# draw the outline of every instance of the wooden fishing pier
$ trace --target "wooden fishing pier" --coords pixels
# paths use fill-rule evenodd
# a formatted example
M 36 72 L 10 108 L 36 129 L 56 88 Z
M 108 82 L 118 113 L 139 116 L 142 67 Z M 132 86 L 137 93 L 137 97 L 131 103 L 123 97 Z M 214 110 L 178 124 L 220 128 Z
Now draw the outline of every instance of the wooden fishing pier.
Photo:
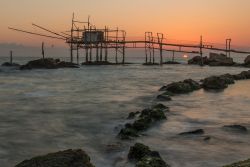
M 9 27 L 12 30 L 21 32 L 60 40 L 64 40 L 69 46 L 70 50 L 70 61 L 74 62 L 76 56 L 76 63 L 79 64 L 79 53 L 82 49 L 85 54 L 85 62 L 81 63 L 86 65 L 91 64 L 126 64 L 125 57 L 126 49 L 131 48 L 139 48 L 145 50 L 145 65 L 163 64 L 163 52 L 165 51 L 173 53 L 173 59 L 175 53 L 181 52 L 182 53 L 186 53 L 199 54 L 202 59 L 204 50 L 209 50 L 214 51 L 225 52 L 228 57 L 230 57 L 232 53 L 246 54 L 250 54 L 250 52 L 232 49 L 231 44 L 232 39 L 226 39 L 226 48 L 220 48 L 216 47 L 204 43 L 201 35 L 199 44 L 187 44 L 169 43 L 166 37 L 162 33 L 158 33 L 154 36 L 153 32 L 145 32 L 143 40 L 127 40 L 127 35 L 125 30 L 120 30 L 119 28 L 111 29 L 106 26 L 101 29 L 95 28 L 97 27 L 90 22 L 90 17 L 88 17 L 88 21 L 84 22 L 76 20 L 73 13 L 71 28 L 69 31 L 57 33 L 48 29 L 43 27 L 36 24 L 31 24 L 34 26 L 51 34 L 49 35 L 27 31 Z M 115 63 L 109 63 L 109 53 L 110 49 L 114 49 L 115 53 L 114 57 Z M 159 52 L 159 63 L 156 63 L 155 52 Z M 93 54 L 95 49 L 95 58 Z M 76 51 L 76 55 L 74 54 Z

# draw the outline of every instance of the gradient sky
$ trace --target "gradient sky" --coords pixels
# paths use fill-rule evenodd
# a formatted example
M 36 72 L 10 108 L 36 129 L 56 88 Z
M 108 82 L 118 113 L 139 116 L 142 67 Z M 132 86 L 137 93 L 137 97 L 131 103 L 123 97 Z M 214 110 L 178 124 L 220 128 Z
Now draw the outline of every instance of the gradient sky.
M 1 23 L 0 30 L 0 43 L 16 43 L 26 45 L 40 45 L 41 41 L 45 41 L 57 45 L 62 45 L 63 42 L 48 40 L 41 37 L 35 37 L 11 31 L 7 29 L 8 26 L 35 31 L 39 31 L 31 26 L 32 21 L 33 22 L 59 32 L 70 29 L 70 22 L 73 11 L 79 20 L 86 20 L 87 16 L 91 15 L 92 22 L 96 25 L 102 27 L 106 25 L 110 27 L 119 27 L 126 30 L 129 37 L 143 36 L 145 31 L 161 32 L 165 34 L 171 39 L 193 41 L 198 41 L 201 34 L 203 35 L 206 41 L 217 43 L 224 43 L 225 39 L 229 37 L 233 39 L 233 44 L 238 45 L 250 46 L 250 0 L 0 0 L 0 7 L 1 5 L 0 16 Z

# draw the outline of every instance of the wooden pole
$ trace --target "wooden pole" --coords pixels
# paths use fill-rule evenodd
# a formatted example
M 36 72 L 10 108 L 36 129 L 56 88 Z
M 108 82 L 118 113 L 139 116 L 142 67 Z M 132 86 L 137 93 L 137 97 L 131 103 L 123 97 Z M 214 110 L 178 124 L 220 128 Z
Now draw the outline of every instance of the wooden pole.
M 13 64 L 13 53 L 11 49 L 10 54 L 10 64 Z
M 85 49 L 86 55 L 86 63 L 90 62 L 89 61 L 88 56 L 88 50 L 87 45 Z
M 100 60 L 102 63 L 103 59 L 103 43 L 101 41 L 100 52 Z
M 175 51 L 173 49 L 172 61 L 173 63 L 175 60 Z
M 74 24 L 74 12 L 72 18 L 71 32 L 71 37 L 70 50 L 70 60 L 72 64 L 73 62 L 73 38 Z
M 202 51 L 203 47 L 203 38 L 204 37 L 200 36 L 200 52 L 201 62 L 201 66 L 205 65 L 204 64 L 203 59 L 203 49 Z
M 100 61 L 99 60 L 99 48 L 97 47 L 99 47 L 97 43 L 96 48 L 96 62 Z
M 118 63 L 118 27 L 116 30 L 116 40 L 115 38 L 116 42 L 116 44 L 115 53 L 116 51 L 115 56 L 115 61 L 117 65 Z
M 42 42 L 42 55 L 43 61 L 45 59 L 45 55 L 44 46 L 44 42 Z

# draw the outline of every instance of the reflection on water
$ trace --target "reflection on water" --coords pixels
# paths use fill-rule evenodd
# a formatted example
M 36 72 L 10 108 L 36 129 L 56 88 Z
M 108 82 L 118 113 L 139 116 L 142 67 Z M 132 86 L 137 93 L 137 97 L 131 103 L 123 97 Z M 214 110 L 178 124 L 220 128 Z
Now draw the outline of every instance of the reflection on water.
M 8 167 L 33 156 L 70 148 L 82 148 L 90 154 L 94 163 L 98 167 L 125 166 L 132 166 L 126 162 L 126 156 L 129 146 L 138 141 L 147 144 L 154 150 L 158 150 L 165 160 L 175 167 L 187 166 L 193 167 L 204 166 L 211 167 L 218 166 L 242 159 L 249 158 L 250 153 L 249 144 L 249 134 L 241 134 L 225 131 L 220 127 L 229 124 L 242 124 L 250 129 L 250 108 L 249 104 L 250 98 L 250 93 L 249 81 L 240 81 L 219 93 L 205 92 L 201 90 L 188 95 L 175 96 L 172 102 L 165 103 L 171 108 L 167 121 L 159 124 L 144 133 L 147 135 L 134 141 L 121 143 L 116 138 L 119 129 L 126 121 L 125 119 L 129 112 L 140 110 L 154 103 L 157 90 L 164 84 L 189 78 L 198 80 L 212 74 L 237 73 L 246 69 L 229 67 L 206 67 L 179 65 L 172 65 L 160 67 L 147 67 L 139 65 L 130 65 L 126 66 L 113 66 L 83 67 L 76 69 L 43 70 L 23 71 L 12 70 L 1 67 L 0 80 L 0 158 L 1 166 Z M 202 128 L 206 131 L 204 136 L 196 137 L 180 137 L 176 134 L 186 131 L 192 130 Z M 207 136 L 211 136 L 211 140 L 207 141 L 202 140 Z

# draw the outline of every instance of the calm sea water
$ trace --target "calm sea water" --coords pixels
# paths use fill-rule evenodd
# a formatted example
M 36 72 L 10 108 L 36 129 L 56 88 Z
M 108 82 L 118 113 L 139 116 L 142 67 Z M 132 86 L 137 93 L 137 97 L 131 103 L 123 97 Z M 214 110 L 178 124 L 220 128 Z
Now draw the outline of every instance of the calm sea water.
M 168 120 L 160 123 L 145 132 L 145 136 L 139 138 L 134 141 L 125 142 L 118 140 L 116 136 L 123 124 L 127 122 L 126 118 L 129 112 L 140 110 L 156 103 L 155 99 L 161 86 L 168 83 L 189 78 L 198 80 L 211 75 L 228 73 L 235 74 L 247 69 L 232 67 L 205 67 L 182 65 L 171 65 L 148 67 L 136 64 L 121 66 L 104 66 L 82 67 L 78 69 L 67 69 L 22 71 L 0 67 L 0 163 L 2 167 L 10 167 L 26 159 L 51 152 L 73 148 L 82 148 L 90 155 L 96 167 L 129 167 L 134 165 L 126 162 L 126 157 L 129 147 L 136 142 L 141 142 L 160 152 L 164 160 L 174 167 L 212 167 L 221 166 L 236 161 L 245 159 L 250 157 L 250 133 L 242 134 L 224 131 L 221 126 L 231 124 L 242 124 L 250 129 L 250 81 L 240 81 L 221 92 L 208 92 L 201 90 L 190 94 L 173 97 L 173 101 L 164 103 L 172 109 L 168 115 Z M 207 136 L 211 136 L 211 140 L 206 142 L 200 137 L 179 137 L 177 133 L 202 128 Z M 136 54 L 129 55 L 129 61 L 142 62 L 144 58 Z M 27 57 L 17 57 L 16 62 L 23 63 L 35 58 Z M 4 62 L 8 58 L 2 57 L 0 61 Z M 244 59 L 238 57 L 238 62 Z M 180 61 L 187 61 L 179 58 Z

